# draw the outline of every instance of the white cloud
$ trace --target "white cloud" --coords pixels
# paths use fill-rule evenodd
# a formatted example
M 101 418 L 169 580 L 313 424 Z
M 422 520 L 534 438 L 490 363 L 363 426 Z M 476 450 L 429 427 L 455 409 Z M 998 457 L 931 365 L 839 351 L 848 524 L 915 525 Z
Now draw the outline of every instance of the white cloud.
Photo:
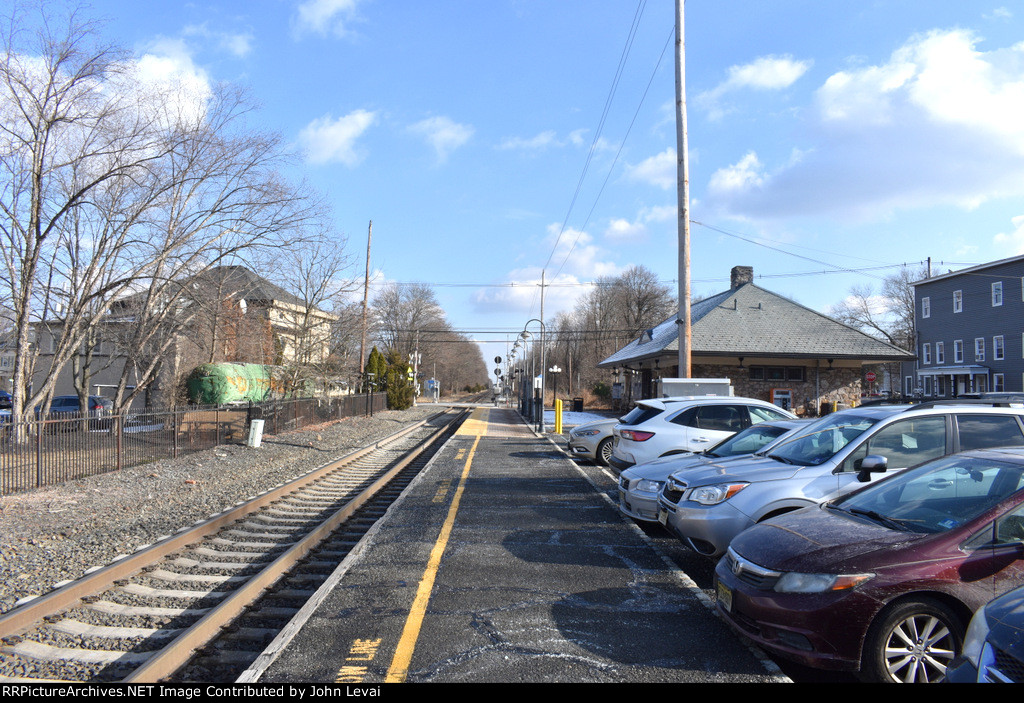
M 335 120 L 328 115 L 312 121 L 299 133 L 299 141 L 307 155 L 307 161 L 314 164 L 323 164 L 338 162 L 350 167 L 354 166 L 362 160 L 363 154 L 357 149 L 356 142 L 376 121 L 377 113 L 364 110 L 356 110 Z
M 570 142 L 576 146 L 583 146 L 585 143 L 584 136 L 589 130 L 582 128 L 573 131 L 569 134 L 569 138 Z
M 795 60 L 790 56 L 764 56 L 744 65 L 735 65 L 729 68 L 729 77 L 713 89 L 700 94 L 696 97 L 697 103 L 708 109 L 713 120 L 724 113 L 718 105 L 720 98 L 727 93 L 745 89 L 762 90 L 778 90 L 788 88 L 809 70 L 813 62 Z
M 677 203 L 672 205 L 656 206 L 645 208 L 641 211 L 639 218 L 644 223 L 676 221 L 679 215 L 679 209 Z
M 651 184 L 664 189 L 674 188 L 677 182 L 678 165 L 675 148 L 670 147 L 661 153 L 646 159 L 635 166 L 626 166 L 626 178 Z
M 884 63 L 835 73 L 816 92 L 814 110 L 808 111 L 802 131 L 810 141 L 810 147 L 794 151 L 786 163 L 764 164 L 752 150 L 739 163 L 715 171 L 705 204 L 727 215 L 750 218 L 826 214 L 862 220 L 883 218 L 898 210 L 952 204 L 971 209 L 992 198 L 1024 195 L 1024 98 L 1024 44 L 982 53 L 977 47 L 978 39 L 965 30 L 935 31 L 912 38 Z
M 1009 250 L 1011 255 L 1015 255 L 1024 254 L 1024 215 L 1014 217 L 1011 221 L 1014 229 L 1010 234 L 1002 233 L 995 235 L 993 241 L 999 248 Z
M 547 251 L 554 250 L 545 280 L 545 316 L 550 317 L 560 310 L 570 309 L 578 298 L 590 288 L 583 283 L 601 276 L 611 276 L 620 273 L 620 268 L 606 259 L 608 252 L 593 243 L 593 238 L 585 232 L 571 228 L 565 230 L 559 235 L 560 225 L 550 224 L 542 243 L 537 246 L 539 250 Z M 472 302 L 477 311 L 490 313 L 501 312 L 525 313 L 539 308 L 539 290 L 543 272 L 539 265 L 512 270 L 507 276 L 508 286 L 478 290 L 472 297 Z
M 560 142 L 557 140 L 555 131 L 548 130 L 530 138 L 511 137 L 505 139 L 499 144 L 498 148 L 504 150 L 521 150 L 534 151 L 541 150 L 550 146 L 561 146 Z
M 444 162 L 451 152 L 467 143 L 474 133 L 474 129 L 470 126 L 456 123 L 446 116 L 437 116 L 420 121 L 409 128 L 411 132 L 425 138 L 435 151 L 439 162 Z
M 206 71 L 195 64 L 185 42 L 178 40 L 162 39 L 153 43 L 149 51 L 136 59 L 129 84 L 150 98 L 159 95 L 164 115 L 172 119 L 182 119 L 189 123 L 197 123 L 204 118 L 207 104 L 213 93 L 210 79 Z
M 812 65 L 812 61 L 795 61 L 789 56 L 780 57 L 768 56 L 759 58 L 748 64 L 729 67 L 729 78 L 719 87 L 728 90 L 747 88 L 765 90 L 775 90 L 788 87 L 798 80 Z
M 200 37 L 206 39 L 211 39 L 216 42 L 219 48 L 239 58 L 243 58 L 252 52 L 253 35 L 249 33 L 226 32 L 211 30 L 207 23 L 197 25 L 188 25 L 183 31 L 184 36 Z
M 749 152 L 738 163 L 717 170 L 711 177 L 709 183 L 709 190 L 712 195 L 745 190 L 759 187 L 764 181 L 763 168 L 755 152 Z
M 631 222 L 624 218 L 616 218 L 611 221 L 605 232 L 604 236 L 607 241 L 614 243 L 634 243 L 646 237 L 647 231 L 645 225 L 641 222 Z
M 362 0 L 307 0 L 299 5 L 297 9 L 297 16 L 294 21 L 295 30 L 300 35 L 308 32 L 312 32 L 324 36 L 328 34 L 339 36 L 346 36 L 349 32 L 349 22 L 355 18 L 357 8 Z
M 512 270 L 507 277 L 507 286 L 477 290 L 471 297 L 471 301 L 476 311 L 487 314 L 502 313 L 514 313 L 525 314 L 533 310 L 539 310 L 541 289 L 541 271 L 539 267 Z M 548 275 L 544 280 L 545 318 L 554 316 L 552 312 L 571 308 L 583 289 L 574 275 L 562 273 L 555 277 Z

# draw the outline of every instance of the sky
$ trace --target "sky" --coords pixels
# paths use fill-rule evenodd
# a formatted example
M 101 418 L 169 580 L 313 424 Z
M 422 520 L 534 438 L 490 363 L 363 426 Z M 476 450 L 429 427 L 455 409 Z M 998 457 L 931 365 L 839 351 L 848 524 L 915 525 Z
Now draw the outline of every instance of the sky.
M 334 228 L 348 240 L 355 278 L 363 275 L 369 222 L 373 221 L 371 263 L 376 282 L 431 283 L 451 325 L 482 345 L 489 364 L 525 326 L 537 331 L 544 274 L 544 319 L 571 308 L 594 280 L 642 264 L 675 292 L 677 257 L 674 0 L 264 0 L 207 2 L 94 0 L 88 14 L 106 20 L 102 32 L 152 64 L 202 83 L 224 81 L 247 88 L 261 107 L 254 122 L 280 134 L 300 158 L 292 177 L 306 179 L 332 203 Z M 847 2 L 812 0 L 691 0 L 685 7 L 686 97 L 690 173 L 691 279 L 695 297 L 725 291 L 733 265 L 753 266 L 756 284 L 825 313 L 855 286 L 874 286 L 903 264 L 943 272 L 1024 253 L 1024 0 L 890 0 Z

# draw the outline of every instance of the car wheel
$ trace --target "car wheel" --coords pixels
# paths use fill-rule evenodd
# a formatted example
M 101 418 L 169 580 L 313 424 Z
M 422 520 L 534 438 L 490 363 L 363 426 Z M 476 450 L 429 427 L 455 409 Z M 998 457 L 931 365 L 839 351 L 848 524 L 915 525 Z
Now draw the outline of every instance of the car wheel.
M 936 682 L 943 679 L 947 667 L 962 650 L 964 634 L 963 620 L 951 608 L 939 601 L 927 597 L 917 600 L 903 601 L 883 612 L 872 625 L 867 636 L 863 658 L 862 677 L 873 682 L 893 682 L 916 683 Z
M 598 464 L 605 466 L 609 466 L 609 461 L 612 455 L 613 447 L 613 442 L 612 438 L 606 438 L 599 443 L 596 453 L 596 459 Z

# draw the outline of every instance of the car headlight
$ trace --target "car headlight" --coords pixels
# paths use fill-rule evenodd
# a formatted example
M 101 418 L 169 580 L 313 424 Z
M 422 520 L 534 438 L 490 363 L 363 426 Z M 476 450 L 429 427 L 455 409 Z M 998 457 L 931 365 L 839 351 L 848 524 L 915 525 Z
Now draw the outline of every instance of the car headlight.
M 703 486 L 694 488 L 690 493 L 688 500 L 704 505 L 714 505 L 726 501 L 750 484 L 745 482 L 741 483 L 722 484 Z
M 646 479 L 642 479 L 637 482 L 635 486 L 635 490 L 640 492 L 659 493 L 664 485 L 664 481 L 659 481 Z
M 962 648 L 962 655 L 970 660 L 974 667 L 979 669 L 979 663 L 990 629 L 985 612 L 984 607 L 974 615 L 966 632 Z
M 848 575 L 826 574 L 817 574 L 793 572 L 787 572 L 780 577 L 774 587 L 775 592 L 788 593 L 821 593 L 851 589 L 873 577 L 873 574 L 854 574 Z
M 581 437 L 584 436 L 591 436 L 599 434 L 600 430 L 593 429 L 591 430 L 585 430 L 577 432 L 575 431 L 572 432 L 573 436 Z

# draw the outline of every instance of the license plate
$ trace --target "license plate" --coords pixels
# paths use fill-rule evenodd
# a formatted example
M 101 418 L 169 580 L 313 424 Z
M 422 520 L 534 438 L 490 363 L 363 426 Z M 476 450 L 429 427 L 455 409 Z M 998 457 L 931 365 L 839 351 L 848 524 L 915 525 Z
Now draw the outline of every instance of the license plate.
M 716 581 L 716 587 L 717 597 L 718 601 L 726 612 L 731 612 L 732 608 L 732 592 L 730 588 L 725 585 L 720 581 Z
M 663 526 L 667 526 L 668 515 L 668 511 L 663 508 L 659 508 L 658 513 L 658 520 Z

